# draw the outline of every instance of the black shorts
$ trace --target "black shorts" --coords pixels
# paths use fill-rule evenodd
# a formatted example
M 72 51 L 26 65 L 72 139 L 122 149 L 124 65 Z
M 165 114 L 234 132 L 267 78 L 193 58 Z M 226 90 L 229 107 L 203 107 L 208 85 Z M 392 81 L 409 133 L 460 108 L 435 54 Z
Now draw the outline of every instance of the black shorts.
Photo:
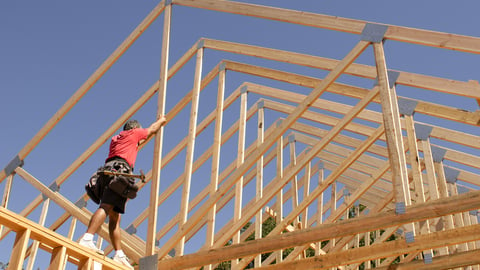
M 125 213 L 125 208 L 127 200 L 126 198 L 125 198 L 113 191 L 106 185 L 105 189 L 104 189 L 102 197 L 100 203 L 104 203 L 107 204 L 114 206 L 113 210 L 118 213 L 123 214 Z M 117 159 L 115 158 L 110 160 L 105 163 L 105 167 L 109 167 L 113 168 L 116 167 L 116 163 L 125 163 L 123 164 L 127 166 L 127 168 L 131 168 L 130 167 L 126 162 L 121 159 Z M 130 171 L 127 173 L 131 173 L 131 169 Z

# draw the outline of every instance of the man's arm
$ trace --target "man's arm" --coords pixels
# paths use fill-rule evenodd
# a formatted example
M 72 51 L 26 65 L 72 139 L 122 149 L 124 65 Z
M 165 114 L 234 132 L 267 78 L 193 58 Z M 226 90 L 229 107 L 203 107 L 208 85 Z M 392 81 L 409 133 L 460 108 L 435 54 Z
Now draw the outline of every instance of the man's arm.
M 158 120 L 153 123 L 147 128 L 148 132 L 147 139 L 144 140 L 142 140 L 137 144 L 140 146 L 142 144 L 150 137 L 157 132 L 160 128 L 162 126 L 166 123 L 166 119 L 165 116 L 162 115 Z
M 162 115 L 158 120 L 151 124 L 148 128 L 148 137 L 149 137 L 158 131 L 160 127 L 164 125 L 166 123 L 166 119 L 165 116 Z

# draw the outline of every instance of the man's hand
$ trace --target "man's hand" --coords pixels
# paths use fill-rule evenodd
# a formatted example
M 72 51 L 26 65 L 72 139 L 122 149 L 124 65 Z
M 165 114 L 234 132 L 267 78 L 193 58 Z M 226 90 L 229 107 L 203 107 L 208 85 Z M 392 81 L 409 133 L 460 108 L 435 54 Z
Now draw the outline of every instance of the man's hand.
M 148 129 L 148 136 L 152 135 L 158 131 L 160 127 L 164 125 L 166 123 L 166 119 L 164 115 L 161 115 L 158 119 L 158 120 L 151 124 Z

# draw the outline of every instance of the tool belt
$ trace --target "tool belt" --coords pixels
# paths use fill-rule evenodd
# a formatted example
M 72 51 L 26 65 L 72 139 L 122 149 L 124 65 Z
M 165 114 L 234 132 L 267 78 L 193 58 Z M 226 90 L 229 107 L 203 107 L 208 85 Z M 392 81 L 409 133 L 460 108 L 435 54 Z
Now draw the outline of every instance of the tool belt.
M 126 161 L 120 158 L 115 157 L 106 161 L 105 165 L 97 169 L 97 170 L 91 177 L 89 181 L 85 186 L 88 195 L 95 203 L 99 204 L 102 197 L 104 189 L 108 186 L 114 192 L 125 198 L 133 199 L 137 196 L 138 186 L 136 185 L 134 177 L 139 177 L 132 174 L 132 170 Z

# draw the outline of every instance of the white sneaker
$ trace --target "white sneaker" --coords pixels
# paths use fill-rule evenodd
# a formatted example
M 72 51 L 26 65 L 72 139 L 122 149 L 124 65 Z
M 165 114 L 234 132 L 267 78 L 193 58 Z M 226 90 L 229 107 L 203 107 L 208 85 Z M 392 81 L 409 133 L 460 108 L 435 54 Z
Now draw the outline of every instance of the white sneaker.
M 126 258 L 128 257 L 124 255 L 122 256 L 118 256 L 116 253 L 115 256 L 114 255 L 113 260 L 122 264 L 123 265 L 127 266 L 131 269 L 135 269 L 134 268 L 130 263 L 128 258 Z
M 88 248 L 94 251 L 99 254 L 104 255 L 104 251 L 96 247 L 95 242 L 92 240 L 85 240 L 82 238 L 79 242 L 79 244 Z

